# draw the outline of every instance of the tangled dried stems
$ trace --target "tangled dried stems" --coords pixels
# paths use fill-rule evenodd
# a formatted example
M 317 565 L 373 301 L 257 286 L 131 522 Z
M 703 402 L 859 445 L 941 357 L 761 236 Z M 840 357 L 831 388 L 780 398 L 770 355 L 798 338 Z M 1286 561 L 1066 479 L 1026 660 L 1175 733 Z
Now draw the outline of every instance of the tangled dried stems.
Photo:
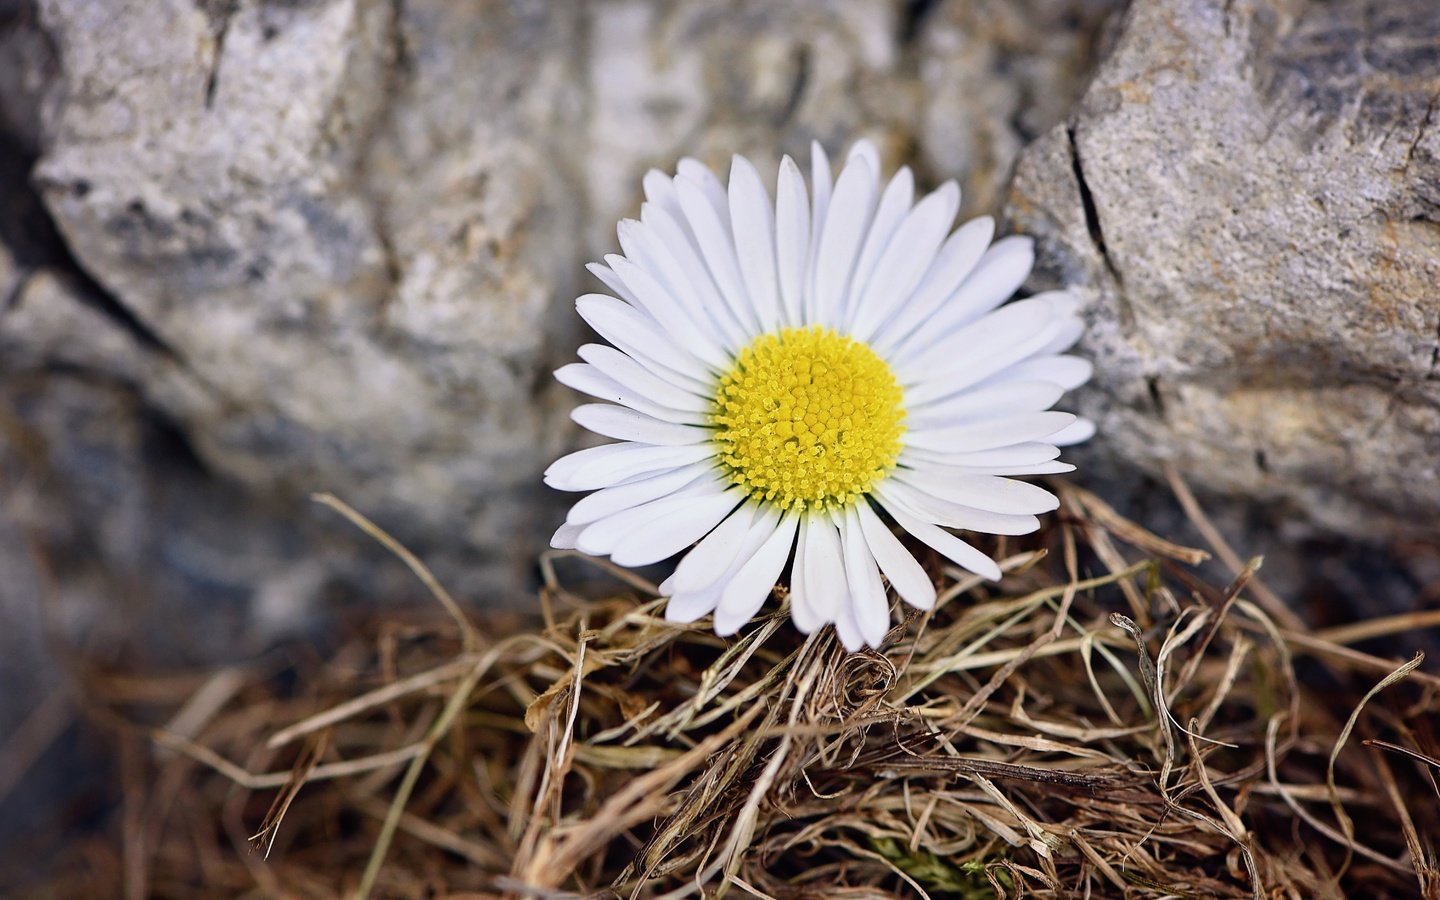
M 998 545 L 1006 577 L 997 587 L 930 560 L 942 599 L 929 614 L 906 610 L 881 652 L 845 653 L 828 630 L 805 638 L 789 626 L 784 605 L 731 640 L 665 622 L 652 584 L 608 568 L 611 590 L 584 597 L 556 573 L 601 564 L 546 557 L 542 621 L 467 620 L 419 562 L 338 501 L 324 499 L 394 549 L 430 586 L 455 622 L 405 625 L 392 615 L 359 629 L 332 658 L 286 672 L 228 669 L 152 690 L 151 702 L 181 704 L 161 729 L 139 729 L 103 702 L 99 713 L 120 733 L 128 785 L 119 846 L 90 848 L 49 891 L 64 895 L 199 896 L 376 896 L 653 897 L 714 896 L 1129 897 L 1440 897 L 1435 838 L 1440 832 L 1434 723 L 1440 679 L 1410 662 L 1367 655 L 1348 644 L 1440 625 L 1429 612 L 1309 632 L 1226 546 L 1214 548 L 1237 570 L 1228 586 L 1206 583 L 1194 568 L 1209 555 L 1154 536 L 1082 490 L 1062 485 L 1063 508 L 1051 530 L 1032 543 Z

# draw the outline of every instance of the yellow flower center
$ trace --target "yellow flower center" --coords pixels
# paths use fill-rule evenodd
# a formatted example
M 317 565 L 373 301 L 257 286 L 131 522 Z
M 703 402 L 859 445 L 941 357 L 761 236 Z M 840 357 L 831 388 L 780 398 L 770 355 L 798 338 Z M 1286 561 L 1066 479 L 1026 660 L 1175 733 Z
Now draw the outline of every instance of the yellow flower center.
M 717 387 L 713 417 L 717 455 L 732 483 L 746 487 L 751 497 L 788 509 L 827 508 L 846 505 L 865 493 L 895 466 L 904 432 L 903 392 L 888 364 L 864 344 L 817 325 L 763 335 L 741 351 Z

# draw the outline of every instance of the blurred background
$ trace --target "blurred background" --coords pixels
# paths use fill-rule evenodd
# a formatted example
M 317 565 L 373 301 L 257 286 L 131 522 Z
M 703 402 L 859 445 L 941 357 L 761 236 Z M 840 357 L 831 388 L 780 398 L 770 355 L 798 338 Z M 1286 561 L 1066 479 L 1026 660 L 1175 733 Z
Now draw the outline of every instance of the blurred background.
M 1100 424 L 1074 478 L 1156 531 L 1191 538 L 1162 478 L 1167 463 L 1183 474 L 1244 556 L 1265 553 L 1268 582 L 1312 623 L 1440 605 L 1440 24 L 1432 0 L 857 0 L 713 3 L 708 0 L 0 0 L 0 844 L 41 860 L 33 834 L 101 826 L 116 761 L 105 759 L 75 690 L 83 672 L 181 671 L 260 657 L 279 640 L 307 636 L 323 654 L 329 630 L 360 606 L 424 602 L 421 589 L 351 527 L 306 497 L 332 490 L 432 563 L 455 593 L 478 606 L 532 609 L 537 556 L 563 515 L 564 500 L 540 486 L 539 471 L 580 438 L 566 415 L 575 399 L 548 376 L 585 337 L 570 301 L 594 287 L 582 264 L 616 250 L 615 221 L 637 212 L 643 172 L 693 155 L 721 171 L 741 152 L 772 176 L 780 153 L 806 157 L 812 140 L 836 154 L 863 135 L 927 187 L 956 178 L 967 217 L 987 213 L 1039 242 L 1033 291 L 1068 284 L 1087 302 L 1086 353 L 1098 371 L 1073 404 Z

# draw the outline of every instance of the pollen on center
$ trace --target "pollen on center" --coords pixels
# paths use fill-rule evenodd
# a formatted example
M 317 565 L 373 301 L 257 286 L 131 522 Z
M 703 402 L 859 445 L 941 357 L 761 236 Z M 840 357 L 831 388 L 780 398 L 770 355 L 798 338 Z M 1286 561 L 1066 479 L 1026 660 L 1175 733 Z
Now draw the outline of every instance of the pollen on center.
M 717 456 L 732 482 L 747 489 L 751 497 L 783 508 L 820 509 L 845 506 L 866 493 L 895 466 L 904 432 L 903 391 L 887 363 L 865 344 L 814 325 L 763 335 L 744 348 L 717 386 L 713 416 Z

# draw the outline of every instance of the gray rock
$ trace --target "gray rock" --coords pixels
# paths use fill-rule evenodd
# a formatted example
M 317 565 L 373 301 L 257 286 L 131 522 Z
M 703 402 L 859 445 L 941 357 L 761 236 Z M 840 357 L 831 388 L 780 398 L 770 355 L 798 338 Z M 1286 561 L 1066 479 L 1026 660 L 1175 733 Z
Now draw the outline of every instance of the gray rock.
M 1372 4 L 1214 3 L 1167 0 L 1131 6 L 1113 51 L 1096 73 L 1071 122 L 1051 131 L 1021 154 L 1007 212 L 1017 229 L 1037 235 L 1044 267 L 1035 284 L 1076 283 L 1090 296 L 1092 326 L 1083 346 L 1097 361 L 1097 374 L 1081 405 L 1101 423 L 1096 452 L 1156 472 L 1169 460 L 1202 488 L 1290 509 L 1298 518 L 1359 539 L 1440 534 L 1440 177 L 1440 20 L 1429 3 L 1391 3 L 1377 16 Z
M 517 516 L 516 495 L 533 495 L 536 461 L 560 446 L 541 377 L 553 329 L 545 328 L 561 261 L 573 266 L 575 224 L 561 212 L 569 193 L 559 167 L 533 148 L 553 146 L 565 119 L 552 115 L 572 87 L 573 27 L 538 4 L 511 17 L 469 15 L 449 4 L 407 3 L 403 22 L 394 4 L 356 0 L 295 4 L 88 3 L 43 3 L 41 20 L 56 47 L 64 76 L 35 177 L 70 250 L 150 341 L 130 353 L 165 359 L 169 378 L 156 379 L 154 359 L 135 361 L 146 398 L 179 424 L 209 468 L 260 493 L 300 500 L 308 490 L 332 489 L 406 538 L 469 548 L 475 581 L 503 594 L 524 581 L 511 552 L 536 542 L 546 510 Z M 100 339 L 101 330 L 84 330 L 74 340 Z
M 1114 0 L 1014 3 L 1000 0 L 942 3 L 923 23 L 918 70 L 921 89 L 921 117 L 917 127 L 917 159 L 929 173 L 957 179 L 964 190 L 966 207 L 976 214 L 992 212 L 1003 199 L 1018 152 L 1027 144 L 1067 118 L 1083 90 L 1089 73 L 1094 66 L 1103 26 L 1123 4 Z

